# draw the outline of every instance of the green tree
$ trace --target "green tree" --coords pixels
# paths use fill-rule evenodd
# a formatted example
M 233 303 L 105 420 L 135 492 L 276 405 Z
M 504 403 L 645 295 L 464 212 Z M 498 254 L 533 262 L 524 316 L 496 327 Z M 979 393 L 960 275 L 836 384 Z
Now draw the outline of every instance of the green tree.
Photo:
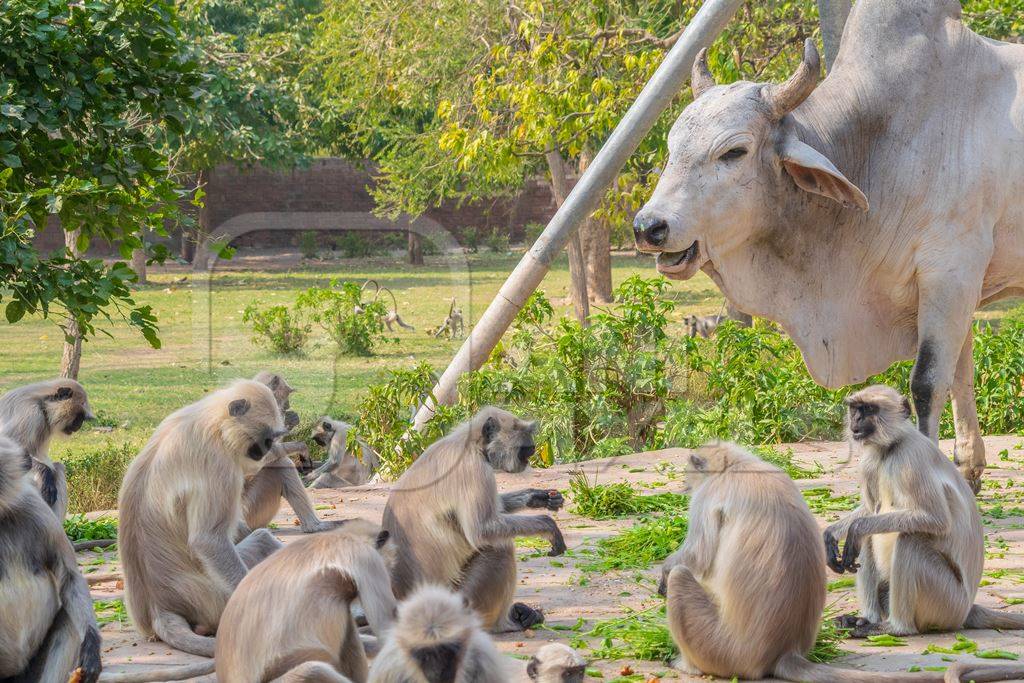
M 214 230 L 202 200 L 211 169 L 227 161 L 242 165 L 260 163 L 272 166 L 289 166 L 301 161 L 307 151 L 315 151 L 319 140 L 316 84 L 304 76 L 305 55 L 315 30 L 321 0 L 178 0 L 185 30 L 191 39 L 203 76 L 198 104 L 192 108 L 180 127 L 161 131 L 179 181 L 192 186 L 199 210 L 198 225 L 199 235 L 182 236 L 182 258 L 190 259 L 194 242 Z
M 128 288 L 135 275 L 122 261 L 106 267 L 101 261 L 76 258 L 96 238 L 118 245 L 124 259 L 141 246 L 141 228 L 164 234 L 164 222 L 178 217 L 179 191 L 168 170 L 168 160 L 154 144 L 153 130 L 179 131 L 195 98 L 199 77 L 182 33 L 173 3 L 166 0 L 114 0 L 74 3 L 58 0 L 7 0 L 0 18 L 0 224 L 0 296 L 8 322 L 15 323 L 27 314 L 52 317 L 70 340 L 94 334 L 96 317 L 109 321 L 117 314 L 140 331 L 152 345 L 158 346 L 156 320 L 149 306 L 136 305 Z M 51 213 L 57 216 L 72 248 L 50 256 L 41 256 L 32 244 L 37 231 L 44 229 Z M 162 258 L 159 248 L 152 256 Z

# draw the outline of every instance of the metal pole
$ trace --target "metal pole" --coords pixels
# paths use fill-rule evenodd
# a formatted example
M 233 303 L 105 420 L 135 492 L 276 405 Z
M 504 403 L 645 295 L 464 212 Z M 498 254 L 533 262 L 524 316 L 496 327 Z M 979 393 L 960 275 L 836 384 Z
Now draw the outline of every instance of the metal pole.
M 818 4 L 824 51 L 827 71 L 831 71 L 834 61 L 839 50 L 844 27 L 851 10 L 851 0 L 818 0 Z
M 608 187 L 659 117 L 686 83 L 698 51 L 707 46 L 718 36 L 741 5 L 742 0 L 707 0 L 646 85 L 540 236 L 507 279 L 439 380 L 434 390 L 434 397 L 442 406 L 456 401 L 458 379 L 465 373 L 481 367 L 528 298 L 533 293 L 565 246 L 573 232 L 598 206 Z M 414 429 L 421 429 L 434 415 L 433 404 L 427 401 L 415 415 Z

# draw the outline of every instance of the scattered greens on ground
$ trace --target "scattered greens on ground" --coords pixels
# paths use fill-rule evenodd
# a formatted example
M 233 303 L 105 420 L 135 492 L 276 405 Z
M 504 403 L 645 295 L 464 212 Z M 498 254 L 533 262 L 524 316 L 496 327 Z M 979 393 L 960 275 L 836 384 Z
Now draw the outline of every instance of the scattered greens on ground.
M 579 555 L 590 556 L 577 567 L 586 572 L 605 572 L 614 570 L 647 568 L 654 564 L 663 560 L 678 548 L 687 535 L 688 519 L 685 514 L 681 514 L 646 518 L 639 521 L 636 525 L 613 536 L 601 539 L 597 543 L 594 551 L 579 551 Z
M 122 599 L 113 599 L 111 600 L 97 600 L 93 602 L 93 606 L 97 621 L 100 626 L 110 623 L 127 624 L 128 618 L 125 605 Z
M 569 496 L 573 504 L 571 511 L 575 514 L 597 520 L 611 519 L 655 512 L 685 511 L 687 504 L 686 495 L 667 493 L 648 495 L 641 495 L 628 483 L 617 483 L 603 484 L 591 483 L 583 471 L 578 471 L 571 476 Z
M 82 514 L 73 514 L 64 519 L 64 529 L 71 542 L 106 539 L 117 539 L 117 520 L 111 517 L 100 517 L 92 520 L 88 519 Z

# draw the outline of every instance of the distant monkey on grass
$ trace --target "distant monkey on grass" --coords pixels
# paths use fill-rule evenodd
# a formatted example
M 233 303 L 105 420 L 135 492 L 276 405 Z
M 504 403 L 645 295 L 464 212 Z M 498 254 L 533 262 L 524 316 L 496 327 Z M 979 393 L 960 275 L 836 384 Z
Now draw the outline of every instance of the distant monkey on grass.
M 512 604 L 516 586 L 516 561 L 513 542 L 519 536 L 542 536 L 551 542 L 550 556 L 560 555 L 567 549 L 555 520 L 551 516 L 511 514 L 524 508 L 559 510 L 564 502 L 559 492 L 533 489 L 498 495 L 494 471 L 523 472 L 535 451 L 536 423 L 524 421 L 500 408 L 488 407 L 427 448 L 394 485 L 384 512 L 383 527 L 390 532 L 395 558 L 392 568 L 392 583 L 399 600 L 407 596 L 417 586 L 427 582 L 458 589 L 478 613 L 485 627 L 496 632 L 527 629 L 543 621 L 543 613 L 522 603 Z
M 452 298 L 449 311 L 445 319 L 433 332 L 433 337 L 438 338 L 443 335 L 447 336 L 450 339 L 463 336 L 465 332 L 465 327 L 463 315 L 461 309 L 456 307 L 456 300 Z
M 78 431 L 86 420 L 94 419 L 85 390 L 77 381 L 69 379 L 55 379 L 26 385 L 10 390 L 0 398 L 0 433 L 7 436 L 26 450 L 32 459 L 32 476 L 44 500 L 60 521 L 65 518 L 68 502 L 67 479 L 63 463 L 53 463 L 48 453 L 50 441 L 54 435 L 70 435 Z
M 847 397 L 847 436 L 860 457 L 861 502 L 858 508 L 825 530 L 824 537 L 828 566 L 839 573 L 855 572 L 861 615 L 846 615 L 839 620 L 857 638 L 881 633 L 907 635 L 932 631 L 951 631 L 967 628 L 1024 629 L 1024 615 L 992 610 L 973 603 L 984 565 L 984 533 L 974 494 L 954 464 L 911 422 L 909 402 L 894 389 L 877 384 Z M 841 553 L 838 543 L 845 538 L 845 545 Z
M 844 669 L 812 663 L 806 659 L 819 631 L 826 593 L 824 554 L 815 520 L 795 484 L 784 472 L 731 443 L 708 445 L 691 455 L 685 474 L 692 490 L 688 534 L 682 546 L 664 562 L 661 592 L 667 592 L 668 625 L 681 654 L 674 666 L 693 675 L 709 674 L 725 678 L 758 679 L 769 677 L 812 683 L 942 681 L 942 674 L 885 674 Z
M 392 307 L 380 319 L 382 323 L 386 326 L 389 332 L 394 332 L 393 324 L 396 324 L 403 329 L 411 331 L 415 331 L 415 327 L 404 322 L 401 318 L 397 310 L 398 306 L 396 297 L 390 289 L 386 287 L 381 287 L 376 281 L 371 279 L 366 281 L 362 287 L 362 292 L 372 285 L 375 289 L 372 302 L 377 301 L 382 291 L 387 293 L 392 300 Z M 361 305 L 357 305 L 355 309 L 357 313 L 362 313 L 364 309 Z
M 257 529 L 236 545 L 235 536 L 242 514 L 242 496 L 245 477 L 255 475 L 285 430 L 282 414 L 270 389 L 259 381 L 239 380 L 168 416 L 160 424 L 147 444 L 128 468 L 120 493 L 119 547 L 123 564 L 127 610 L 139 632 L 189 653 L 213 657 L 215 633 L 228 598 L 249 569 L 282 545 L 265 529 Z

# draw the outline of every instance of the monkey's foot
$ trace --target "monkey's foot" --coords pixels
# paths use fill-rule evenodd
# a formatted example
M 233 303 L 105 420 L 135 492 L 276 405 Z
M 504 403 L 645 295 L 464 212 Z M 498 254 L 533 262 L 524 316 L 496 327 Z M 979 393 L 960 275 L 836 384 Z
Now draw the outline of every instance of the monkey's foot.
M 978 467 L 972 466 L 968 464 L 960 464 L 959 469 L 974 494 L 977 495 L 981 489 L 981 476 L 984 470 L 984 466 Z
M 544 615 L 542 611 L 533 608 L 523 603 L 514 603 L 510 609 L 509 614 L 509 619 L 513 625 L 517 626 L 523 630 L 531 628 L 544 622 Z
M 684 655 L 680 654 L 670 663 L 670 667 L 675 670 L 692 676 L 704 676 L 704 672 L 693 665 L 688 661 Z
M 851 637 L 856 637 L 860 638 L 867 637 L 863 635 L 859 636 L 853 635 L 858 629 L 874 625 L 873 623 L 855 613 L 849 613 L 835 618 L 834 622 L 837 628 L 850 632 Z
M 314 533 L 332 530 L 342 526 L 347 520 L 338 520 L 328 521 L 318 520 L 316 524 L 305 525 L 300 523 L 300 528 L 303 533 Z

